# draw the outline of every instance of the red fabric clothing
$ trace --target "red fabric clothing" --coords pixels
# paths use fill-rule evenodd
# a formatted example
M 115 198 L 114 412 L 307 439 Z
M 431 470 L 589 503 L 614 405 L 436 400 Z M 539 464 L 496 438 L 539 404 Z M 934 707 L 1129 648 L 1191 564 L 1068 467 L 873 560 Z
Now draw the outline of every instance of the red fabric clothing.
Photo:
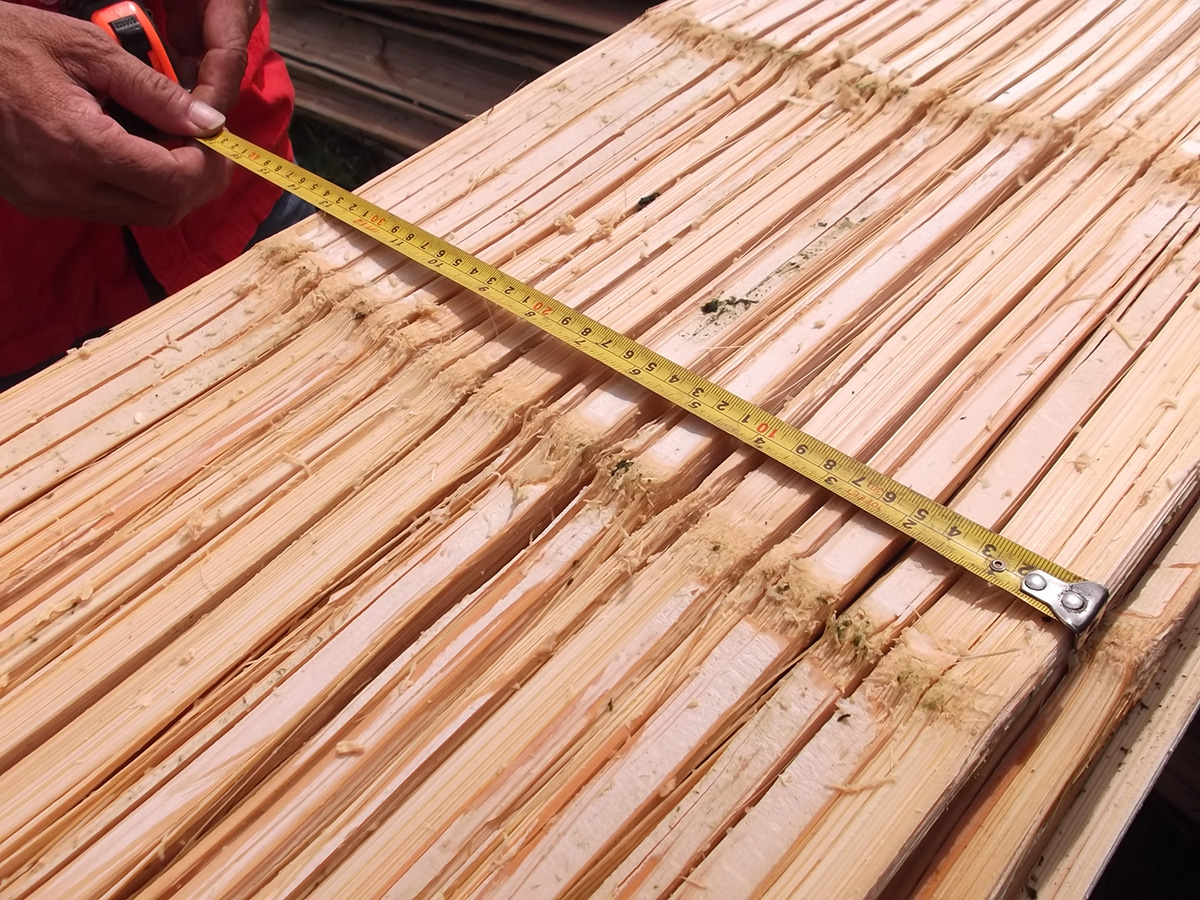
M 0 376 L 23 371 L 61 354 L 82 337 L 110 327 L 147 307 L 150 301 L 126 246 L 126 232 L 121 227 L 62 219 L 29 219 L 0 199 Z M 171 294 L 240 255 L 279 197 L 280 189 L 238 167 L 226 192 L 217 200 L 188 214 L 177 226 L 165 229 L 135 227 L 130 230 L 153 277 Z M 292 157 L 288 131 L 295 93 L 281 58 L 269 48 L 269 19 L 264 1 L 262 16 L 249 42 L 247 67 L 238 101 L 227 117 L 229 130 L 273 151 Z M 166 19 L 159 0 L 145 3 L 164 34 Z M 56 0 L 14 0 L 30 6 L 56 8 Z

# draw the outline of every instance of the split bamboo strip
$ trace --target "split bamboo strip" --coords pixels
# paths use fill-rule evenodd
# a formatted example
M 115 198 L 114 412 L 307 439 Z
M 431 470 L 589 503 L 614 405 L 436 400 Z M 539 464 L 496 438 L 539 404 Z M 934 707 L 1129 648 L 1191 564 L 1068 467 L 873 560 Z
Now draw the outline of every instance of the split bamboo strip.
M 286 284 L 268 284 L 267 291 L 275 295 L 263 303 L 237 289 L 231 305 L 236 304 L 239 317 L 217 318 L 228 309 L 204 310 L 173 333 L 156 315 L 139 336 L 124 337 L 120 344 L 137 346 L 135 366 L 130 367 L 125 356 L 93 365 L 83 364 L 85 379 L 96 378 L 88 397 L 102 415 L 84 423 L 59 400 L 50 400 L 46 407 L 28 407 L 8 419 L 19 429 L 6 440 L 2 460 L 5 470 L 1 494 L 6 513 L 13 511 L 86 464 L 153 423 L 174 406 L 181 405 L 295 333 L 314 309 L 302 307 L 281 327 L 272 316 L 288 313 L 286 304 L 280 309 L 278 297 L 293 299 L 305 295 L 302 279 L 294 290 Z M 156 396 L 147 390 L 177 372 L 183 388 Z M 206 375 L 198 380 L 186 367 L 204 358 Z M 78 401 L 82 396 L 77 386 L 66 387 L 68 399 Z M 91 351 L 85 347 L 74 355 L 81 360 L 90 359 Z M 211 359 L 213 348 L 225 349 L 225 358 Z M 304 278 L 304 273 L 289 271 L 288 276 Z M 147 332 L 156 336 L 153 345 L 144 336 Z M 46 445 L 53 445 L 53 453 L 46 453 Z M 29 389 L 36 392 L 36 380 Z
M 887 878 L 900 855 L 881 854 L 880 859 L 887 862 L 881 871 L 870 868 L 862 858 L 854 869 L 830 873 L 839 853 L 851 851 L 835 849 L 847 838 L 838 838 L 840 807 L 853 808 L 856 815 L 872 818 L 871 805 L 887 802 L 887 795 L 900 790 L 910 781 L 926 790 L 938 789 L 938 767 L 929 765 L 938 755 L 926 745 L 941 727 L 974 729 L 973 741 L 989 740 L 993 733 L 985 726 L 986 718 L 960 725 L 937 715 L 942 705 L 963 694 L 960 702 L 969 704 L 959 712 L 982 715 L 985 701 L 994 704 L 1007 696 L 997 688 L 1009 679 L 1018 680 L 1018 695 L 1031 689 L 1027 686 L 1053 671 L 1053 637 L 1041 631 L 1022 631 L 1020 623 L 985 631 L 973 631 L 981 626 L 967 625 L 972 631 L 952 627 L 957 617 L 965 624 L 984 615 L 983 592 L 972 589 L 969 595 L 977 599 L 973 607 L 958 607 L 956 594 L 952 591 L 923 616 L 919 630 L 909 629 L 927 643 L 917 643 L 918 637 L 909 637 L 905 655 L 896 657 L 897 670 L 877 669 L 879 680 L 873 675 L 863 686 L 874 684 L 878 694 L 865 696 L 860 705 L 846 709 L 884 728 L 884 715 L 897 715 L 900 696 L 895 695 L 897 684 L 904 693 L 907 679 L 914 683 L 918 692 L 912 699 L 911 712 L 917 713 L 916 701 L 936 683 L 935 700 L 924 699 L 924 714 L 914 716 L 914 744 L 911 750 L 892 736 L 884 746 L 892 748 L 892 756 L 885 758 L 874 757 L 877 750 L 850 757 L 833 752 L 832 746 L 824 747 L 820 735 L 810 742 L 749 816 L 717 848 L 694 873 L 696 881 L 719 891 L 727 882 L 731 895 L 764 878 L 773 884 L 772 891 L 805 890 L 801 878 L 836 878 L 841 890 L 856 894 L 880 890 L 874 879 Z M 1131 402 L 1115 394 L 1101 408 L 1075 440 L 1078 446 L 1089 446 L 1091 433 L 1104 430 L 1103 410 L 1108 407 L 1118 419 L 1129 425 L 1127 410 L 1142 408 L 1150 422 L 1179 419 L 1174 410 L 1164 410 L 1156 401 L 1163 396 L 1165 384 L 1142 380 L 1150 369 L 1161 369 L 1156 357 L 1145 359 L 1138 377 L 1125 378 L 1120 385 L 1130 392 L 1141 392 L 1144 400 Z M 802 796 L 813 794 L 815 785 L 844 783 L 869 785 L 871 789 L 824 800 L 818 819 L 804 831 L 805 854 L 790 850 L 791 860 L 784 856 L 785 871 L 770 872 L 773 862 L 769 842 L 789 841 L 788 832 L 779 828 L 782 821 L 801 822 Z M 940 647 L 969 647 L 969 659 L 966 669 L 990 668 L 993 656 L 981 655 L 1005 650 L 1005 643 L 1014 644 L 1024 648 L 1017 656 L 1008 657 L 1009 651 L 1002 653 L 1005 668 L 987 674 L 988 681 L 947 682 L 947 675 L 921 674 L 923 666 L 936 666 L 935 673 L 945 669 L 951 660 Z M 1151 469 L 1139 479 L 1146 489 L 1164 483 L 1178 469 L 1177 451 L 1165 446 L 1156 470 Z M 1159 490 L 1156 502 L 1166 501 L 1161 508 L 1147 502 L 1139 509 L 1140 514 L 1153 513 L 1152 524 L 1161 521 L 1182 498 L 1176 490 Z M 1162 331 L 1162 339 L 1188 341 L 1186 326 L 1196 324 L 1190 304 L 1183 309 L 1179 328 Z M 910 795 L 888 815 L 894 826 L 897 809 L 916 810 L 921 817 L 928 815 L 931 803 Z M 1059 479 L 1068 483 L 1088 483 L 1082 476 L 1091 470 L 1077 471 L 1069 455 L 1059 467 Z M 833 721 L 824 726 L 830 741 L 847 737 L 854 738 L 858 729 L 838 729 Z M 901 764 L 911 754 L 920 759 L 921 774 L 914 771 L 910 776 Z M 1133 455 L 1138 455 L 1136 427 L 1122 431 Z M 749 864 L 749 858 L 765 858 L 768 868 L 756 877 Z M 921 831 L 899 828 L 893 841 L 906 842 Z M 1120 575 L 1129 561 L 1119 557 L 1108 564 L 1113 575 Z M 1039 655 L 1015 671 L 1014 663 L 1030 656 L 1039 642 L 1044 647 Z M 1130 497 L 1121 481 L 1126 504 L 1135 504 L 1140 498 L 1140 490 Z M 1107 537 L 1093 530 L 1089 531 L 1098 546 L 1103 547 Z M 1108 528 L 1131 527 L 1128 519 L 1121 519 L 1118 526 L 1110 516 Z M 945 775 L 961 778 L 966 774 L 950 768 Z M 964 640 L 961 635 L 973 632 L 984 639 Z M 1038 490 L 1055 489 L 1048 478 Z M 818 795 L 836 793 L 829 788 L 816 789 Z M 1173 433 L 1185 441 L 1186 427 Z M 1034 505 L 1026 505 L 1028 519 L 1033 518 Z M 1061 496 L 1056 506 L 1061 516 L 1063 507 Z M 1167 385 L 1175 381 L 1174 373 L 1167 376 Z M 1018 526 L 1021 513 L 1008 530 Z M 830 760 L 841 758 L 841 764 L 831 765 Z M 947 746 L 944 742 L 940 751 L 944 757 Z M 921 786 L 921 779 L 928 779 L 929 785 Z M 1108 487 L 1102 482 L 1091 489 Z M 831 770 L 831 775 L 821 775 L 822 770 Z M 872 738 L 869 731 L 859 739 Z M 987 683 L 988 689 L 972 686 Z M 945 618 L 937 614 L 945 607 Z M 1038 527 L 1032 521 L 1025 527 Z M 723 868 L 719 862 L 729 859 Z
M 791 549 L 788 553 L 780 555 L 780 559 L 784 560 L 792 558 L 801 553 L 800 533 L 797 534 L 796 546 Z M 818 562 L 820 558 L 820 552 L 813 556 L 809 556 L 809 563 L 812 564 Z M 715 833 L 720 833 L 721 829 L 718 827 L 714 828 Z M 656 756 L 660 753 L 656 748 L 654 752 Z M 786 584 L 783 586 L 786 588 Z
M 569 250 L 569 252 L 570 252 L 570 251 Z
M 520 129 L 514 138 L 523 143 L 527 143 L 528 127 L 526 114 L 523 112 L 514 118 L 518 120 L 510 123 L 509 130 Z M 635 70 L 638 63 L 647 64 L 647 57 L 639 52 L 644 48 L 635 41 L 625 48 L 630 62 Z M 420 193 L 412 190 L 405 190 L 404 195 L 406 204 L 410 206 L 414 215 L 418 215 L 422 207 Z M 553 110 L 555 106 L 562 106 L 562 97 L 560 93 L 550 92 L 550 103 L 542 108 L 535 104 L 533 108 L 533 112 Z M 412 167 L 416 185 L 426 184 L 430 179 L 422 177 L 422 167 L 418 166 L 419 161 L 414 159 Z M 343 246 L 361 248 L 369 245 L 360 238 L 351 238 L 348 242 L 342 239 Z M 331 256 L 342 262 L 343 253 L 348 260 L 350 251 L 338 249 L 334 246 L 331 250 Z M 472 145 L 467 141 L 463 141 L 459 151 L 469 157 Z M 332 236 L 340 233 L 335 229 L 326 227 L 321 229 L 319 233 Z M 27 413 L 15 418 L 6 417 L 6 421 L 17 423 L 25 421 Z M 622 73 L 622 82 L 630 76 L 630 68 L 623 68 Z M 623 54 L 618 54 L 613 63 L 620 64 Z M 502 144 L 496 149 L 503 153 L 506 145 Z M 659 45 L 651 43 L 651 49 L 658 51 Z M 160 306 L 157 310 L 165 312 L 167 308 Z M 253 270 L 253 265 L 243 267 L 248 270 Z M 159 334 L 163 332 L 160 324 L 157 329 Z M 569 75 L 569 68 L 562 74 Z M 84 383 L 85 388 L 94 386 Z M 504 117 L 492 116 L 497 120 Z M 39 417 L 45 414 L 39 412 Z M 649 60 L 654 58 L 652 53 Z M 438 190 L 443 190 L 439 185 Z
M 1195 609 L 1178 634 L 1175 642 L 1166 652 L 1151 689 L 1138 701 L 1093 766 L 1074 800 L 1046 844 L 1028 879 L 1028 887 L 1055 897 L 1091 893 L 1130 822 L 1200 707 L 1200 669 L 1196 664 L 1200 635 L 1200 613 Z M 1156 563 L 1159 568 L 1194 565 L 1195 553 L 1185 558 L 1173 549 L 1185 541 L 1178 535 Z
M 1050 708 L 1043 710 L 1009 755 L 1020 764 L 1005 761 L 962 820 L 968 840 L 954 841 L 940 851 L 918 892 L 925 896 L 958 896 L 981 890 L 1015 890 L 1014 881 L 1032 866 L 1041 836 L 1054 821 L 1054 813 L 1066 805 L 1106 735 L 1112 731 L 1147 688 L 1170 643 L 1174 640 L 1200 589 L 1195 563 L 1200 557 L 1200 542 L 1194 522 L 1171 545 L 1171 554 L 1150 576 L 1151 580 L 1096 639 L 1055 694 Z M 1053 773 L 1052 788 L 1035 775 L 1048 766 Z M 966 855 L 972 862 L 964 867 Z

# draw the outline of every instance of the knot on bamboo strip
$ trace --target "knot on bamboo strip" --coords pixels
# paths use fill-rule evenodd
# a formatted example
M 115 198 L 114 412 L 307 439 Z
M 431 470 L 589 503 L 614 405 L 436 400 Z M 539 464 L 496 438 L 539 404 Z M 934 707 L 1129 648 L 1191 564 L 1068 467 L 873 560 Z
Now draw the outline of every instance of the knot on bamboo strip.
M 626 445 L 608 450 L 600 455 L 596 462 L 598 478 L 609 492 L 622 495 L 626 498 L 639 498 L 644 497 L 652 499 L 665 474 L 637 456 Z
M 1108 122 L 1092 124 L 1066 123 L 1061 125 L 1062 129 L 1073 130 L 1071 138 L 1075 145 L 1083 147 L 1096 158 L 1127 167 L 1141 174 L 1152 172 L 1166 183 L 1177 184 L 1193 188 L 1200 184 L 1200 145 L 1190 141 L 1179 142 L 1178 124 L 1165 120 L 1142 123 Z
M 564 417 L 558 407 L 547 409 L 534 409 L 526 414 L 522 437 L 514 443 L 518 446 L 532 445 L 532 450 L 524 455 L 510 471 L 508 477 L 518 491 L 524 486 L 547 483 L 557 478 L 567 477 L 583 468 L 588 457 L 597 453 L 597 443 L 603 439 L 603 435 L 590 431 L 569 415 Z
M 876 69 L 855 60 L 859 49 L 851 42 L 839 41 L 830 51 L 813 51 L 800 48 L 787 48 L 765 40 L 701 22 L 684 13 L 663 10 L 647 13 L 646 19 L 669 39 L 687 44 L 690 49 L 723 60 L 736 59 L 758 67 L 770 65 L 779 70 L 779 77 L 789 77 L 812 90 L 803 92 L 818 97 L 823 101 L 833 101 L 843 109 L 856 109 L 871 101 L 877 109 L 893 99 L 907 98 L 920 108 L 947 98 L 950 91 L 935 85 L 917 87 L 892 71 Z
M 997 707 L 1001 698 L 996 694 L 990 693 L 960 678 L 957 669 L 952 668 L 931 684 L 920 699 L 918 706 L 923 713 L 951 725 L 960 732 L 970 735 L 977 735 L 997 714 Z
M 1119 162 L 1146 172 L 1152 172 L 1166 183 L 1177 184 L 1190 188 L 1200 187 L 1200 144 L 1193 140 L 1179 141 L 1176 135 L 1157 135 L 1150 129 L 1117 123 L 1104 130 L 1104 134 L 1114 134 L 1118 137 L 1111 142 L 1117 146 L 1111 157 Z
M 905 99 L 916 112 L 945 98 L 945 92 L 937 89 L 914 89 L 905 81 L 889 77 L 859 64 L 832 59 L 831 66 L 811 87 L 808 96 L 820 103 L 840 110 L 870 114 L 878 113 L 893 100 Z
M 264 267 L 271 269 L 279 269 L 315 252 L 317 248 L 310 242 L 298 240 L 287 230 L 269 237 L 259 242 L 249 251 L 250 255 L 261 260 Z
M 659 513 L 678 498 L 670 486 L 671 474 L 639 457 L 628 445 L 622 445 L 602 452 L 595 461 L 595 474 L 587 493 L 586 505 L 613 515 L 616 527 L 628 535 Z M 699 508 L 688 521 L 693 521 L 704 511 Z
M 245 258 L 252 261 L 250 267 L 256 273 L 255 277 L 243 280 L 232 289 L 231 293 L 236 302 L 246 301 L 250 296 L 260 292 L 263 283 L 289 270 L 293 263 L 311 256 L 316 247 L 307 242 L 298 241 L 284 233 L 263 240 L 248 251 Z M 220 276 L 215 273 L 190 285 L 175 296 L 193 298 L 212 290 L 212 282 Z M 286 295 L 290 296 L 292 292 L 287 290 Z
M 544 406 L 545 398 L 532 399 L 518 388 L 521 376 L 508 371 L 490 379 L 485 383 L 480 384 L 471 400 L 471 409 L 483 418 L 495 421 L 496 433 L 509 432 L 514 427 L 526 433 L 545 434 L 547 417 L 562 413 L 561 409 L 555 408 L 548 410 Z
M 241 284 L 237 289 L 238 299 L 249 304 L 265 298 L 277 307 L 276 319 L 297 318 L 308 320 L 335 314 L 346 316 L 354 327 L 347 332 L 357 343 L 365 339 L 367 347 L 386 347 L 405 359 L 413 353 L 413 345 L 399 330 L 413 320 L 432 315 L 437 305 L 426 298 L 409 296 L 398 298 L 385 293 L 376 285 L 355 280 L 335 270 L 313 246 L 279 235 L 251 251 L 257 258 L 256 277 Z
M 769 556 L 756 568 L 762 579 L 762 596 L 749 615 L 761 626 L 789 637 L 797 637 L 815 633 L 823 620 L 832 615 L 839 598 L 836 586 L 820 575 L 808 559 L 794 557 L 773 561 Z
M 289 237 L 284 233 L 264 240 L 248 251 L 247 257 L 256 276 L 243 281 L 234 288 L 233 295 L 240 302 L 250 302 L 251 297 L 262 298 L 276 306 L 280 313 L 291 309 L 314 290 L 328 273 L 327 267 L 320 262 L 313 245 Z M 209 279 L 203 279 L 190 289 L 199 292 L 207 284 Z
M 256 266 L 257 277 L 238 286 L 236 291 L 239 301 L 249 305 L 264 302 L 275 308 L 274 319 L 277 324 L 290 317 L 304 319 L 326 314 L 331 307 L 331 298 L 320 289 L 330 273 L 327 266 L 310 250 L 293 253 L 296 247 L 280 248 L 277 252 L 264 252 L 262 264 Z
M 767 530 L 751 519 L 733 515 L 723 508 L 709 509 L 676 547 L 686 542 L 692 553 L 684 555 L 703 581 L 736 579 L 750 570 L 751 562 L 758 554 Z
M 438 382 L 441 387 L 457 395 L 469 394 L 479 389 L 491 373 L 491 368 L 482 354 L 470 354 L 460 357 L 455 348 L 441 343 L 423 349 L 419 358 L 421 365 L 428 371 L 421 374 Z
M 1184 616 L 1180 611 L 1173 615 L 1143 615 L 1124 606 L 1119 615 L 1106 615 L 1097 626 L 1089 640 L 1072 655 L 1069 662 L 1072 668 L 1084 666 L 1093 667 L 1121 680 L 1123 692 L 1132 697 L 1139 697 L 1149 688 L 1157 670 L 1155 664 L 1147 665 L 1147 659 L 1157 658 L 1166 651 L 1167 635 L 1174 634 Z M 1147 657 L 1147 647 L 1153 648 Z
M 918 706 L 928 713 L 948 712 L 963 706 L 955 696 L 953 686 L 942 685 L 938 691 L 933 690 L 960 657 L 940 648 L 936 642 L 915 628 L 908 628 L 897 645 L 885 654 L 865 682 L 868 695 L 880 715 L 887 716 L 890 712 Z
M 1200 181 L 1200 142 L 1187 139 L 1186 118 L 1172 114 L 1143 115 L 1131 121 L 1111 120 L 1103 103 L 1056 109 L 1049 114 L 1034 111 L 1030 102 L 1007 105 L 969 96 L 970 84 L 917 82 L 884 64 L 865 58 L 853 44 L 842 40 L 835 47 L 810 50 L 786 47 L 735 30 L 705 24 L 680 11 L 649 12 L 644 19 L 667 40 L 686 43 L 689 51 L 703 53 L 722 63 L 737 60 L 746 63 L 745 77 L 771 66 L 779 79 L 793 77 L 801 87 L 788 101 L 826 107 L 822 115 L 839 112 L 872 115 L 891 102 L 901 100 L 914 111 L 985 125 L 986 132 L 1039 140 L 1053 153 L 1068 146 L 1096 149 L 1098 155 L 1116 149 L 1113 158 L 1138 169 L 1160 171 L 1168 182 L 1192 185 Z M 742 86 L 742 78 L 733 77 L 725 89 L 739 103 L 752 89 Z
M 985 126 L 986 131 L 1043 140 L 1051 147 L 1062 147 L 1075 140 L 1093 111 L 1082 110 L 1070 120 L 1025 113 L 1011 107 L 970 98 L 956 93 L 954 84 L 915 83 L 901 73 L 864 61 L 853 44 L 842 41 L 831 49 L 809 51 L 802 48 L 785 48 L 765 40 L 699 22 L 684 13 L 666 11 L 648 14 L 649 21 L 658 25 L 668 39 L 686 42 L 693 51 L 704 52 L 720 60 L 738 59 L 758 67 L 769 65 L 778 69 L 780 78 L 792 77 L 809 86 L 801 89 L 791 102 L 812 102 L 829 110 L 871 115 L 900 100 L 916 114 L 948 117 Z M 729 88 L 736 100 L 736 84 Z
M 859 49 L 851 42 L 839 41 L 831 51 L 817 52 L 800 48 L 788 48 L 766 40 L 702 22 L 685 13 L 664 10 L 647 13 L 646 20 L 670 40 L 686 44 L 688 49 L 722 61 L 739 60 L 756 69 L 769 65 L 778 70 L 778 78 L 788 77 L 812 89 L 824 82 L 824 100 L 834 99 L 844 109 L 856 108 L 873 99 L 879 107 L 893 98 L 905 97 L 910 91 L 910 83 L 889 72 L 879 72 L 853 60 Z M 945 91 L 925 89 L 919 95 L 923 104 L 930 98 L 943 96 Z M 735 100 L 742 100 L 738 86 L 731 84 L 728 89 Z
M 666 39 L 685 44 L 689 49 L 720 59 L 735 59 L 759 65 L 769 62 L 783 63 L 792 69 L 807 71 L 811 66 L 809 54 L 787 49 L 777 44 L 699 21 L 689 14 L 667 9 L 651 9 L 643 18 L 650 29 L 663 35 Z
M 327 273 L 316 290 L 330 309 L 349 317 L 352 324 L 351 335 L 358 341 L 364 341 L 370 347 L 381 348 L 393 353 L 400 359 L 408 359 L 415 351 L 414 343 L 403 333 L 402 328 L 414 319 L 429 317 L 437 305 L 424 298 L 405 298 L 401 300 L 383 293 L 376 285 L 357 282 L 339 273 Z
M 1169 181 L 1191 187 L 1200 186 L 1200 146 L 1192 147 L 1193 142 L 1189 141 L 1180 146 L 1173 146 L 1163 153 L 1161 157 L 1156 160 L 1152 168 L 1161 169 L 1166 172 Z
M 844 612 L 830 611 L 820 640 L 813 646 L 809 660 L 845 693 L 855 685 L 865 669 L 873 665 L 886 652 L 888 645 L 884 630 L 871 619 L 867 613 L 857 608 Z
M 1025 621 L 1016 630 L 1017 645 L 990 651 L 956 643 L 949 644 L 915 628 L 907 629 L 897 647 L 886 656 L 876 672 L 883 672 L 886 667 L 901 696 L 909 698 L 922 713 L 945 722 L 965 734 L 975 735 L 997 716 L 1000 707 L 1006 700 L 1007 692 L 988 690 L 994 676 L 982 675 L 976 665 L 995 665 L 995 658 L 1018 656 L 1028 651 L 1032 639 L 1040 633 L 1031 622 Z
M 855 667 L 863 663 L 869 663 L 878 659 L 884 650 L 884 642 L 879 628 L 866 612 L 857 607 L 842 613 L 832 612 L 828 618 L 825 635 L 825 641 L 834 651 L 833 657 L 843 657 L 846 662 Z

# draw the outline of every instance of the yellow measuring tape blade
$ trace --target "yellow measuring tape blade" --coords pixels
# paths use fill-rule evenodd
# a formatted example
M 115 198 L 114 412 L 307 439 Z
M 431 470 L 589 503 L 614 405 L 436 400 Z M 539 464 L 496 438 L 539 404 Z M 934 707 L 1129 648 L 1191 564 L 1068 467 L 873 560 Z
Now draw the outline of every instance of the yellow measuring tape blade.
M 291 162 L 225 131 L 200 142 L 419 264 L 446 277 L 684 409 L 728 433 L 941 554 L 945 558 L 1006 591 L 1082 635 L 1090 628 L 1108 596 L 1106 590 L 884 475 L 715 384 L 434 235 Z

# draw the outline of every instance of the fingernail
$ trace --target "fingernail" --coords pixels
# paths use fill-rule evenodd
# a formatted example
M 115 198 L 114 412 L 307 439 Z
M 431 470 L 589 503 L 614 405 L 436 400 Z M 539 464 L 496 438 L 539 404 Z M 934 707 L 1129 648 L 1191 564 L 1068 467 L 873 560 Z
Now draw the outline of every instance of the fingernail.
M 218 110 L 198 99 L 193 99 L 189 109 L 189 119 L 202 135 L 212 134 L 220 130 L 225 125 L 225 117 Z

